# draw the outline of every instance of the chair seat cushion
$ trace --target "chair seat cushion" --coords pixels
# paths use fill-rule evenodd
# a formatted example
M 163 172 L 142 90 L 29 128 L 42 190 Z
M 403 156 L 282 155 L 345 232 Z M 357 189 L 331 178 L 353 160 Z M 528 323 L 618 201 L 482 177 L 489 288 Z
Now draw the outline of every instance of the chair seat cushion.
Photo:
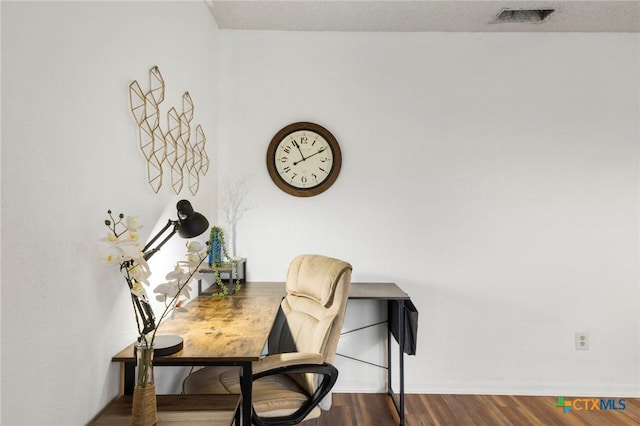
M 221 376 L 230 374 L 239 377 L 240 371 L 240 367 L 205 367 L 194 372 L 187 377 L 183 382 L 183 392 L 186 394 L 223 394 L 234 393 L 239 394 L 239 388 L 237 392 L 233 392 L 226 388 L 221 380 Z
M 254 409 L 260 417 L 277 417 L 291 414 L 299 408 L 309 399 L 309 395 L 293 380 L 288 375 L 276 375 L 262 378 L 253 382 L 252 401 Z M 195 372 L 185 379 L 183 389 L 185 393 L 226 394 L 240 394 L 240 387 L 239 368 L 233 367 L 207 367 Z M 322 411 L 316 406 L 304 420 L 318 417 Z

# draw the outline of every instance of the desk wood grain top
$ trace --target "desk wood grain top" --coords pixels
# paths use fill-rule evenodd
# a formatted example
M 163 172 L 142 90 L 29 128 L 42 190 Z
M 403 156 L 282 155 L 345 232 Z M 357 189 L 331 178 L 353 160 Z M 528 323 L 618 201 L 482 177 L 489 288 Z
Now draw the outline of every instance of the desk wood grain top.
M 197 362 L 242 361 L 255 361 L 260 358 L 278 311 L 282 296 L 243 297 L 236 295 L 231 297 L 222 298 L 206 296 L 198 297 L 186 305 L 188 312 L 177 312 L 174 318 L 162 322 L 157 334 L 178 335 L 184 339 L 184 348 L 175 354 L 164 357 L 155 357 L 154 363 L 160 365 L 164 363 L 169 364 L 183 363 L 186 365 Z M 114 356 L 112 362 L 134 362 L 133 343 Z
M 409 295 L 400 288 L 397 284 L 390 282 L 352 282 L 350 286 L 349 299 L 393 300 L 406 300 L 410 299 Z M 282 297 L 286 296 L 285 282 L 248 282 L 243 284 L 241 292 L 234 296 L 254 297 L 261 296 L 278 296 Z
M 157 335 L 180 335 L 184 341 L 184 348 L 175 354 L 164 357 L 157 357 L 153 363 L 196 365 L 200 363 L 227 361 L 255 361 L 260 359 L 281 302 L 286 293 L 284 282 L 246 282 L 239 293 L 223 298 L 207 296 L 200 296 L 186 305 L 188 312 L 177 312 L 174 318 L 163 321 Z M 408 300 L 409 296 L 394 283 L 353 282 L 350 287 L 349 299 L 386 300 Z M 111 358 L 115 362 L 134 362 L 133 343 Z

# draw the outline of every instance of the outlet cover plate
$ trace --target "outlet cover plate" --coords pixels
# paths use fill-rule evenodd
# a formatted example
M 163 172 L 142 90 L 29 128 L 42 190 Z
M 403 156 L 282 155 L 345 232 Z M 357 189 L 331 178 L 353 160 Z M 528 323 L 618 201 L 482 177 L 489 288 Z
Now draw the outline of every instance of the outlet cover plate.
M 589 348 L 589 336 L 587 332 L 575 332 L 575 349 L 578 350 L 588 350 Z

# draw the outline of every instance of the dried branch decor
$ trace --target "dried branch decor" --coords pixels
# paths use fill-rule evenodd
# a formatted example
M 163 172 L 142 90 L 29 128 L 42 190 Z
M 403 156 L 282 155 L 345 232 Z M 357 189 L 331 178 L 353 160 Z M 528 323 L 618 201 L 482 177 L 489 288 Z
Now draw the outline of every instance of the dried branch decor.
M 160 110 L 159 105 L 164 101 L 165 93 L 165 83 L 159 69 L 155 66 L 149 70 L 149 90 L 144 92 L 137 81 L 133 81 L 129 86 L 130 108 L 139 130 L 139 145 L 147 164 L 147 171 L 148 183 L 157 194 L 163 183 L 164 166 L 165 162 L 170 170 L 171 185 L 177 196 L 184 186 L 185 176 L 188 180 L 188 187 L 191 194 L 195 195 L 199 188 L 200 176 L 206 174 L 209 168 L 209 158 L 205 149 L 206 137 L 200 124 L 196 126 L 194 141 L 192 141 L 191 123 L 193 119 L 194 104 L 189 93 L 185 92 L 182 97 L 182 110 L 180 114 L 173 106 L 168 110 L 167 115 L 166 132 L 162 128 L 160 122 Z

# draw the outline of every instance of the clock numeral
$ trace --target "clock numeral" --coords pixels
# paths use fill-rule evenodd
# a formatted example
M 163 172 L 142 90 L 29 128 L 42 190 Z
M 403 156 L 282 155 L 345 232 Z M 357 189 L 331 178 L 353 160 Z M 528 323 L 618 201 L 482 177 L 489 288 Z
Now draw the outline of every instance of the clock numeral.
M 301 143 L 303 144 L 307 144 L 308 142 L 308 137 L 304 135 L 302 136 L 301 137 Z
M 292 169 L 288 166 L 287 166 L 282 170 L 286 173 L 289 173 L 291 170 Z
M 319 167 L 319 170 L 325 173 L 325 174 L 328 172 L 324 171 L 326 170 L 321 167 Z
M 314 180 L 316 181 L 318 180 L 318 176 L 314 173 L 311 174 L 313 175 L 311 175 Z
M 291 148 L 288 146 L 287 146 L 283 148 L 283 151 L 288 154 L 290 154 Z
M 280 160 L 280 162 L 284 163 L 288 162 L 288 157 L 281 157 Z
M 308 180 L 306 175 L 302 175 L 300 179 L 302 183 L 307 183 L 307 179 Z
M 291 181 L 293 181 L 297 175 L 297 173 L 293 173 L 293 175 L 291 177 Z

